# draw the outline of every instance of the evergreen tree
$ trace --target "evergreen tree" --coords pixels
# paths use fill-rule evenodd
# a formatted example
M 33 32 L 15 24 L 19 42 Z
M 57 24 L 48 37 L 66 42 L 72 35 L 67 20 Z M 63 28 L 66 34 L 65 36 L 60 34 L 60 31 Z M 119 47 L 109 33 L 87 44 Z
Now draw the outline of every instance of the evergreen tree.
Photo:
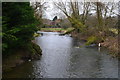
M 37 26 L 35 25 L 39 24 L 35 18 L 34 15 L 34 11 L 30 5 L 30 3 L 26 2 L 15 2 L 17 3 L 9 2 L 3 2 L 2 5 L 2 37 L 3 41 L 2 44 L 3 42 L 2 47 L 3 53 L 7 53 L 13 51 L 13 49 L 18 48 L 24 48 L 29 49 L 31 41 L 33 39 L 33 35 L 37 30 Z

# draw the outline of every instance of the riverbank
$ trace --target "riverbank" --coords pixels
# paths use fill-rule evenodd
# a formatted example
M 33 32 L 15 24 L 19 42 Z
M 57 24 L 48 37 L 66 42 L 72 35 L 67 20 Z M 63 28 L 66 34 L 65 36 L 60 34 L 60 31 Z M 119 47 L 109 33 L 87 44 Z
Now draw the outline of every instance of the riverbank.
M 118 36 L 112 37 L 114 36 L 108 36 L 109 34 L 108 35 L 104 32 L 99 32 L 101 31 L 97 32 L 97 30 L 93 29 L 91 29 L 83 33 L 79 33 L 76 31 L 74 31 L 74 28 L 62 29 L 64 28 L 41 28 L 41 31 L 50 32 L 59 32 L 63 33 L 63 35 L 67 34 L 71 34 L 72 37 L 76 37 L 77 39 L 82 40 L 86 42 L 86 45 L 94 44 L 98 45 L 100 42 L 100 45 L 101 47 L 105 47 L 110 50 L 111 53 L 109 53 L 113 55 L 112 56 L 116 57 L 116 56 L 120 57 L 120 55 L 117 53 L 120 52 L 120 50 L 118 48 Z M 115 30 L 114 32 L 116 32 Z
M 72 28 L 66 28 L 68 29 L 60 28 L 41 28 L 40 31 L 49 32 L 59 32 L 64 33 L 68 31 L 69 30 L 74 29 Z
M 111 53 L 113 57 L 119 57 L 120 59 L 120 55 L 118 54 L 120 51 L 118 47 L 118 36 L 112 37 L 113 36 L 101 37 L 102 36 L 104 35 L 99 35 L 99 33 L 96 34 L 98 34 L 97 37 L 98 38 L 99 37 L 101 38 L 97 39 L 96 40 L 96 36 L 91 34 L 91 33 L 84 34 L 80 33 L 78 33 L 75 31 L 70 34 L 72 35 L 70 36 L 75 37 L 80 40 L 84 41 L 90 45 L 90 44 L 94 44 L 98 45 L 100 42 L 100 47 L 104 47 L 108 49 L 109 49 L 110 53 L 110 55 Z M 90 40 L 91 38 L 91 42 Z M 102 38 L 103 38 L 103 39 L 102 40 Z
M 119 46 L 118 40 L 118 36 L 116 37 L 110 37 L 106 38 L 104 42 L 100 44 L 102 45 L 101 46 L 108 48 L 111 52 L 110 54 L 112 54 L 114 56 L 118 56 L 120 59 L 120 54 L 118 54 L 120 51 L 118 46 Z
M 12 55 L 5 56 L 2 61 L 2 71 L 3 73 L 8 72 L 17 67 L 25 63 L 26 62 L 38 59 L 40 59 L 41 54 L 42 56 L 42 51 L 40 47 L 36 44 L 32 42 L 31 43 L 31 47 L 32 45 L 31 51 L 23 48 L 17 49 L 15 49 L 13 53 L 12 54 Z
M 40 45 L 42 49 L 43 52 L 41 53 L 43 54 L 40 60 L 35 60 L 31 62 L 27 62 L 11 71 L 7 73 L 3 74 L 3 78 L 118 78 L 118 61 L 116 58 L 112 58 L 112 56 L 107 54 L 110 52 L 104 48 L 101 48 L 100 52 L 98 49 L 99 48 L 88 48 L 85 46 L 83 41 L 80 41 L 73 37 L 67 36 L 66 35 L 60 36 L 58 32 L 39 32 L 43 35 L 36 38 L 36 44 Z

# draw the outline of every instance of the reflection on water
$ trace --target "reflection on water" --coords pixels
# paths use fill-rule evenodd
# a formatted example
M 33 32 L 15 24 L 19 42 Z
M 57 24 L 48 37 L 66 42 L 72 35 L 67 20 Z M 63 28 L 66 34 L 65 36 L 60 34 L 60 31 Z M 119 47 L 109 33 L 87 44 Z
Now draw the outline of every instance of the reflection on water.
M 101 48 L 102 49 L 96 48 L 86 48 L 82 41 L 80 42 L 73 38 L 68 36 L 59 36 L 57 32 L 39 32 L 43 34 L 42 36 L 36 38 L 36 43 L 41 46 L 43 52 L 41 53 L 44 55 L 42 55 L 40 60 L 30 62 L 22 65 L 23 66 L 18 67 L 12 71 L 8 73 L 4 74 L 4 77 L 21 77 L 25 78 L 29 77 L 38 78 L 75 78 L 118 78 L 118 63 L 117 59 L 113 58 L 109 55 L 107 55 L 108 51 Z

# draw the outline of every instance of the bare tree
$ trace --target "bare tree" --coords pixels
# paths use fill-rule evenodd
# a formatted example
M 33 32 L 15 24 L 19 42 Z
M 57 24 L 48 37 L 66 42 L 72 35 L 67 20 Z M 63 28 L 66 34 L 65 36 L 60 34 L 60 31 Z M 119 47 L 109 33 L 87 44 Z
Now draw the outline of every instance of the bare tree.
M 110 18 L 109 19 L 114 15 L 116 15 L 118 14 L 113 11 L 116 10 L 115 6 L 116 8 L 116 3 L 112 3 L 108 2 L 104 3 L 100 2 L 96 2 L 96 3 L 93 4 L 96 6 L 96 10 L 98 25 L 98 27 L 102 29 L 100 30 L 105 30 L 103 29 L 107 28 L 107 24 L 111 23 L 106 21 L 108 20 L 106 19 Z
M 32 2 L 32 7 L 34 8 L 35 14 L 34 14 L 36 18 L 37 16 L 37 19 L 42 19 L 43 15 L 44 14 L 47 7 L 45 6 L 46 2 L 36 1 L 34 2 Z
M 91 3 L 89 2 L 84 2 L 83 5 L 83 13 L 81 17 L 83 18 L 81 19 L 84 25 L 86 21 L 89 13 L 90 11 Z
M 66 15 L 68 19 L 71 23 L 74 28 L 79 29 L 82 31 L 84 27 L 85 29 L 85 25 L 83 25 L 83 23 L 78 19 L 80 18 L 79 15 L 80 17 L 79 10 L 79 6 L 77 0 L 75 1 L 77 2 L 71 2 L 73 1 L 67 2 L 61 2 L 63 1 L 56 3 L 58 2 L 54 2 L 55 6 L 59 9 Z
M 70 1 L 70 5 L 72 13 L 72 17 L 77 18 L 75 19 L 79 19 L 80 18 L 79 13 L 79 8 L 78 1 L 77 0 L 74 2 L 72 2 L 72 0 Z

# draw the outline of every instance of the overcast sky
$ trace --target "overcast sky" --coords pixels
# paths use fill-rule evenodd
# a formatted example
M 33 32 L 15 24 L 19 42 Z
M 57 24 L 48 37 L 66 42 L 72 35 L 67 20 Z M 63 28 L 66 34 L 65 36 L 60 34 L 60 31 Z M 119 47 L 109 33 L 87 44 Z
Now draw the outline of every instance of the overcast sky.
M 66 16 L 59 9 L 57 9 L 53 3 L 53 1 L 52 0 L 49 0 L 49 1 L 45 0 L 44 1 L 47 1 L 47 3 L 44 5 L 47 6 L 47 9 L 45 10 L 45 15 L 43 16 L 43 18 L 46 18 L 52 20 L 55 16 L 58 16 L 59 19 L 62 16 L 63 17 L 63 16 Z M 118 2 L 119 0 L 116 1 L 116 0 L 109 0 L 109 1 Z M 116 9 L 116 11 L 115 12 L 117 13 L 119 11 Z M 36 1 L 36 0 L 32 0 L 32 1 Z M 54 3 L 56 0 L 54 0 Z M 65 1 L 65 0 L 62 0 L 62 1 Z M 81 0 L 78 0 L 78 1 L 81 1 Z M 61 0 L 59 0 L 60 2 Z M 107 2 L 107 0 L 106 1 Z M 38 1 L 39 1 L 39 0 Z M 82 1 L 83 1 L 83 0 Z M 103 1 L 103 0 L 102 0 Z
M 62 15 L 62 17 L 65 16 L 62 11 L 55 7 L 54 3 L 52 2 L 47 2 L 46 4 L 48 7 L 46 11 L 45 9 L 45 13 L 46 15 L 42 17 L 47 18 L 51 20 L 56 16 L 58 16 L 59 19 Z
M 49 6 L 48 7 L 46 11 L 45 12 L 46 16 L 43 17 L 48 18 L 52 20 L 53 18 L 59 10 L 58 9 L 54 9 L 56 8 L 54 7 L 53 2 L 49 2 L 45 4 Z
M 58 18 L 62 18 L 60 17 L 66 16 L 61 12 L 63 11 L 61 11 L 55 7 L 56 6 L 52 3 L 54 2 L 47 2 L 49 3 L 45 4 L 49 6 L 45 12 L 46 16 L 45 14 L 44 18 L 47 18 L 51 20 L 56 16 L 58 16 Z M 118 9 L 117 8 L 113 11 L 116 13 L 118 13 Z M 92 13 L 95 13 L 95 11 L 92 11 Z M 109 7 L 111 7 L 110 5 Z M 82 13 L 82 12 L 81 11 L 81 13 Z

